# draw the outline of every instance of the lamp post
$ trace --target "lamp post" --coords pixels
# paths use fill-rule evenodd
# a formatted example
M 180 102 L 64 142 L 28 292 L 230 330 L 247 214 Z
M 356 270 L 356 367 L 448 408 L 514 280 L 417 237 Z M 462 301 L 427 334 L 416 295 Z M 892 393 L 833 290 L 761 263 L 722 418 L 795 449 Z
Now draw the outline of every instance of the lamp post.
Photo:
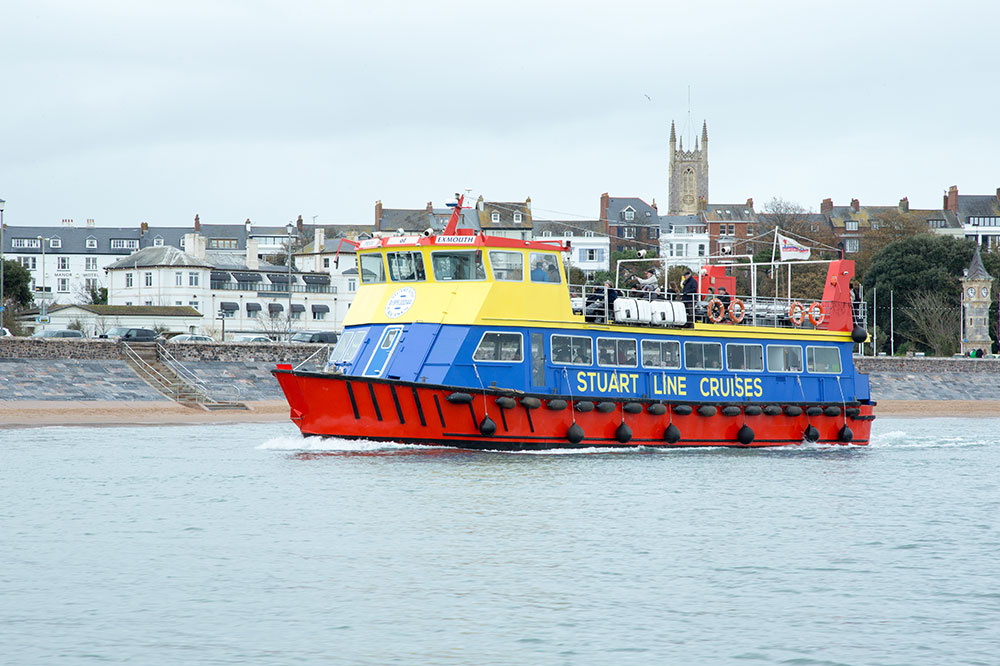
M 5 205 L 5 201 L 0 198 L 0 328 L 2 328 L 5 317 L 4 284 L 4 274 L 5 264 L 3 238 L 3 212 Z
M 42 280 L 40 314 L 41 318 L 47 316 L 47 296 L 46 285 L 45 262 L 45 243 L 48 239 L 44 238 L 41 236 L 37 236 L 37 240 L 40 242 L 42 254 L 41 272 L 42 276 Z
M 294 224 L 290 222 L 286 225 L 287 239 L 287 257 L 288 269 L 287 278 L 288 300 L 288 310 L 287 314 L 288 322 L 288 341 L 290 344 L 291 336 L 292 281 L 292 235 L 296 228 Z

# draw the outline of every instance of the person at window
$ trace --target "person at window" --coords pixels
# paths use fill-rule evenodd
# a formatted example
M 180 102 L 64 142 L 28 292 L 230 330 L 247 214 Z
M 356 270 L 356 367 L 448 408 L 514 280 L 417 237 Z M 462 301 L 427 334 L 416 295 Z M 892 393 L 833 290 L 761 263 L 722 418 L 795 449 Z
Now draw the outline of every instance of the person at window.
M 548 280 L 549 282 L 558 284 L 560 281 L 560 277 L 558 268 L 556 263 L 554 260 L 550 260 L 546 269 Z
M 548 274 L 544 267 L 541 258 L 534 261 L 530 276 L 532 282 L 548 282 Z

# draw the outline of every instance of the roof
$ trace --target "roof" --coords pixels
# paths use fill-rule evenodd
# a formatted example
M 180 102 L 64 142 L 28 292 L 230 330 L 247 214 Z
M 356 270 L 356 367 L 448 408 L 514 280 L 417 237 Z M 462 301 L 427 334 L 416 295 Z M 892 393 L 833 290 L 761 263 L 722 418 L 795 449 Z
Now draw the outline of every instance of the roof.
M 992 276 L 987 272 L 982 263 L 979 246 L 977 245 L 966 276 L 967 279 L 978 280 L 992 280 Z
M 963 221 L 970 217 L 995 217 L 1000 216 L 1000 201 L 997 196 L 991 195 L 958 195 L 958 215 Z
M 529 202 L 509 202 L 487 201 L 480 200 L 475 204 L 478 211 L 480 226 L 483 230 L 490 229 L 508 228 L 519 229 L 532 229 L 532 216 Z M 493 216 L 498 215 L 498 220 L 494 223 Z M 520 222 L 515 219 L 515 215 L 520 215 Z
M 162 306 L 92 305 L 73 304 L 75 305 L 55 305 L 48 308 L 50 313 L 69 308 L 77 308 L 101 316 L 126 316 L 130 315 L 153 316 L 202 317 L 201 313 L 189 306 Z
M 659 224 L 657 209 L 640 198 L 634 197 L 609 197 L 606 215 L 606 222 L 610 224 L 625 224 L 632 225 Z M 634 213 L 634 219 L 626 221 L 623 214 L 630 207 Z
M 659 216 L 660 226 L 663 231 L 668 232 L 676 226 L 680 227 L 701 226 L 706 226 L 706 221 L 701 214 L 690 214 L 686 215 L 665 215 Z
M 596 236 L 606 236 L 606 231 L 604 223 L 597 219 L 593 220 L 533 220 L 533 233 L 537 236 L 547 231 L 554 236 L 564 235 L 569 232 L 576 236 L 583 235 L 587 232 L 591 232 Z
M 184 252 L 173 246 L 166 245 L 161 247 L 150 247 L 140 250 L 109 265 L 106 270 L 169 266 L 174 267 L 188 267 L 211 268 L 210 264 Z
M 828 214 L 831 225 L 836 229 L 843 229 L 847 220 L 858 222 L 859 229 L 870 228 L 872 220 L 899 215 L 907 215 L 912 219 L 925 222 L 932 220 L 944 220 L 944 228 L 956 228 L 960 226 L 958 219 L 952 211 L 944 209 L 916 209 L 902 210 L 897 206 L 861 206 L 857 212 L 850 206 L 834 206 Z
M 747 202 L 742 203 L 707 203 L 704 211 L 706 219 L 710 221 L 743 221 L 752 222 L 756 221 L 757 216 L 755 212 Z

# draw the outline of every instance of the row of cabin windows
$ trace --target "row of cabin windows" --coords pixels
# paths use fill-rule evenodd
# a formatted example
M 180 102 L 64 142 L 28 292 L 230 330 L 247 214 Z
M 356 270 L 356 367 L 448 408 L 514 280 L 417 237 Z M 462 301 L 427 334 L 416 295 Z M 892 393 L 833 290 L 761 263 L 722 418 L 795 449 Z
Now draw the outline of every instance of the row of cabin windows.
M 423 255 L 420 251 L 386 252 L 384 262 L 381 253 L 362 254 L 360 258 L 360 270 L 363 284 L 385 283 L 387 278 L 394 282 L 407 282 L 424 281 L 428 278 Z M 443 250 L 431 252 L 431 268 L 435 281 L 474 281 L 487 279 L 482 250 Z M 494 279 L 499 281 L 520 282 L 525 279 L 525 254 L 517 251 L 491 250 L 487 253 Z M 528 276 L 531 282 L 561 284 L 561 274 L 555 253 L 528 252 Z
M 640 346 L 635 339 L 598 337 L 596 341 L 597 365 L 603 367 L 638 368 L 640 360 L 643 368 L 654 369 L 680 369 L 682 360 L 680 341 L 643 339 Z M 495 361 L 520 362 L 523 357 L 521 333 L 485 332 L 473 356 L 474 361 Z M 551 356 L 553 364 L 589 366 L 594 364 L 594 346 L 591 337 L 552 334 L 550 338 Z M 727 343 L 725 347 L 725 367 L 730 371 L 763 372 L 765 360 L 764 344 Z M 685 367 L 690 370 L 723 370 L 723 344 L 716 342 L 684 342 Z M 768 372 L 799 373 L 803 372 L 803 349 L 799 345 L 766 345 L 766 362 Z M 807 346 L 805 350 L 807 372 L 839 374 L 842 368 L 839 349 L 835 347 Z

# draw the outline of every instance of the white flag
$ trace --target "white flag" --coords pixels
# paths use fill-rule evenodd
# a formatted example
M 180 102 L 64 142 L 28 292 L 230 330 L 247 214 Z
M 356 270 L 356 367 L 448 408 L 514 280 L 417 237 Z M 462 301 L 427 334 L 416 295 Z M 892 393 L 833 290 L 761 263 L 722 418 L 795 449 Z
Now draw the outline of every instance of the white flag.
M 780 249 L 780 261 L 797 260 L 808 260 L 810 257 L 810 249 L 788 237 L 777 233 L 777 242 Z

